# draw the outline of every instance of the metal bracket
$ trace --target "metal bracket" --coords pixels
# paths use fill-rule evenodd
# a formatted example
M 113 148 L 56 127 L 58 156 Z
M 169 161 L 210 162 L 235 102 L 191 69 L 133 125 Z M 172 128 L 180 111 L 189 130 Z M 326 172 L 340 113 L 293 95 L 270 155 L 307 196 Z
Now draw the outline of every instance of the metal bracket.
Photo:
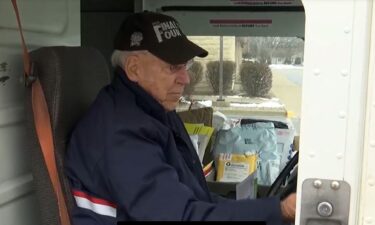
M 322 224 L 327 225 L 347 225 L 348 223 L 350 203 L 350 186 L 347 182 L 343 181 L 319 179 L 305 179 L 302 185 L 302 199 L 301 208 L 300 225 L 318 225 Z
M 36 74 L 37 74 L 36 71 L 35 63 L 33 62 L 30 63 L 31 71 L 31 72 L 28 76 L 25 72 L 24 77 L 24 83 L 25 87 L 31 87 L 33 82 L 37 79 Z

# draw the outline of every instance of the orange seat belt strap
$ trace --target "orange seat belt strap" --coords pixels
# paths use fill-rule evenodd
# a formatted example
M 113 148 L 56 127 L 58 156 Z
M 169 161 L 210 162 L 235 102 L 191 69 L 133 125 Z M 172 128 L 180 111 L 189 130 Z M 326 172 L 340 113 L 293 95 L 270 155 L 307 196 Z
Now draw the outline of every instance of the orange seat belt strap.
M 39 79 L 35 79 L 35 80 L 32 84 L 32 97 L 31 95 L 33 113 L 35 126 L 37 135 L 44 159 L 53 188 L 56 195 L 58 206 L 59 211 L 60 221 L 62 225 L 70 225 L 70 221 L 65 199 L 63 195 L 62 188 L 58 173 L 56 164 L 54 147 L 52 131 L 48 109 L 44 93 L 40 83 Z M 31 75 L 31 68 L 30 57 L 25 43 L 21 25 L 19 13 L 17 5 L 16 0 L 12 0 L 12 2 L 17 19 L 19 30 L 21 36 L 23 51 L 23 60 L 24 66 L 25 80 L 29 79 Z

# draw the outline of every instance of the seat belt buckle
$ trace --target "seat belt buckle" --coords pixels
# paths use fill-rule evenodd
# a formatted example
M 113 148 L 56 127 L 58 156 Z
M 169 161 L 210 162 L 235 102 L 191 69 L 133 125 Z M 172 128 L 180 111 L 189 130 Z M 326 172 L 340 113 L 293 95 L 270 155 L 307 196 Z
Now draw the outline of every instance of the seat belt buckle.
M 35 63 L 33 62 L 30 63 L 31 71 L 30 69 L 30 73 L 28 76 L 26 72 L 24 74 L 24 83 L 25 87 L 31 87 L 32 83 L 37 79 L 35 65 Z

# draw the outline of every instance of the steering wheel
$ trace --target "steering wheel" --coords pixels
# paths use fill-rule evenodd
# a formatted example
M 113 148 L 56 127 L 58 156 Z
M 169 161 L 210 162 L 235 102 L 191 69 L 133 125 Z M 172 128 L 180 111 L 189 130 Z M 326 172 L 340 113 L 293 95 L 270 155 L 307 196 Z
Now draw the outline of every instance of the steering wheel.
M 298 159 L 299 152 L 297 151 L 290 161 L 289 161 L 276 179 L 271 186 L 266 195 L 268 197 L 275 196 L 279 196 L 281 200 L 282 199 L 283 199 L 293 192 L 296 192 L 297 181 Z

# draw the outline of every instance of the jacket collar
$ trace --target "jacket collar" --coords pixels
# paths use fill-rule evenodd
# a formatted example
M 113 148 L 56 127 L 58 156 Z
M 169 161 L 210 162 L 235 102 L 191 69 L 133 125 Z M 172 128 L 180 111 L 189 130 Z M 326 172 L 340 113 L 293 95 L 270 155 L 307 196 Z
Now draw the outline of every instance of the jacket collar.
M 113 84 L 117 91 L 121 92 L 125 92 L 126 89 L 130 90 L 134 95 L 135 100 L 137 105 L 145 112 L 156 119 L 165 124 L 166 124 L 167 120 L 167 113 L 161 104 L 154 99 L 153 97 L 144 90 L 136 83 L 128 79 L 126 73 L 118 66 L 115 70 L 115 74 Z
M 194 166 L 190 161 L 192 159 L 199 162 L 199 158 L 197 154 L 195 154 L 195 150 L 186 131 L 182 122 L 177 115 L 176 111 L 166 112 L 160 103 L 159 103 L 150 95 L 134 82 L 130 81 L 124 71 L 120 68 L 116 68 L 115 73 L 114 79 L 112 83 L 115 89 L 115 91 L 119 92 L 124 101 L 129 97 L 129 90 L 133 95 L 134 100 L 135 98 L 135 103 L 146 113 L 152 117 L 156 119 L 171 129 L 172 132 L 176 141 L 180 141 L 184 142 L 187 148 L 187 154 L 191 155 L 186 159 L 188 163 L 187 164 L 194 174 L 198 181 L 206 191 L 208 193 L 209 193 L 208 188 L 205 182 L 205 178 L 201 172 L 201 166 L 196 162 Z M 208 199 L 211 196 L 208 194 Z

